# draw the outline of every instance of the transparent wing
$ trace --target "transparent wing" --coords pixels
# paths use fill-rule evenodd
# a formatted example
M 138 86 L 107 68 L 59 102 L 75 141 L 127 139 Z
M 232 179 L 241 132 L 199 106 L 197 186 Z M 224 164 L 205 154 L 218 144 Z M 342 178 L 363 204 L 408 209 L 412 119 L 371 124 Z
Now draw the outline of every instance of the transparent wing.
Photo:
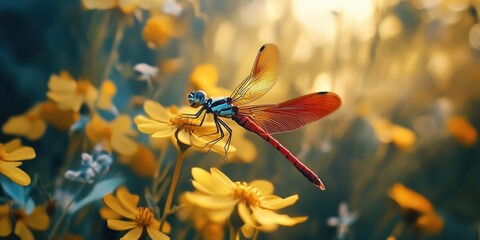
M 340 107 L 341 103 L 341 99 L 335 93 L 329 92 L 319 92 L 306 95 L 278 104 L 265 105 L 247 106 L 241 107 L 239 110 L 239 114 L 250 116 L 257 124 L 270 134 L 274 134 L 292 131 L 302 127 L 309 123 L 313 122 L 331 113 Z
M 277 46 L 273 44 L 265 44 L 260 48 L 250 74 L 234 91 L 231 96 L 232 100 L 232 103 L 239 106 L 253 101 L 259 98 L 272 88 L 278 78 L 279 58 L 279 51 Z

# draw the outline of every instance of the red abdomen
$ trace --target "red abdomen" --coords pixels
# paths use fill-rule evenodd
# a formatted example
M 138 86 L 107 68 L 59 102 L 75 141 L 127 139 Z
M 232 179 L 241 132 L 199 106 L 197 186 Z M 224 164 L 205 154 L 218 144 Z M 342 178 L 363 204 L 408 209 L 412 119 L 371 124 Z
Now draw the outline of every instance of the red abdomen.
M 325 187 L 318 176 L 306 166 L 301 162 L 282 145 L 275 139 L 257 124 L 249 117 L 238 113 L 231 118 L 235 121 L 241 126 L 251 132 L 255 133 L 261 137 L 270 144 L 276 149 L 296 167 L 298 171 L 299 171 L 311 182 L 317 187 L 325 191 Z

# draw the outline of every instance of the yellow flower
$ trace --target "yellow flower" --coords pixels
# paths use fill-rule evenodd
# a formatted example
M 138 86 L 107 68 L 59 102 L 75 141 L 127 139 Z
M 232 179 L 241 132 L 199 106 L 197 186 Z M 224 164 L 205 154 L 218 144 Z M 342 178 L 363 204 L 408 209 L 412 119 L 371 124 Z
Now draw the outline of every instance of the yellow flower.
M 466 146 L 473 146 L 477 141 L 478 135 L 476 130 L 468 120 L 466 117 L 462 116 L 454 116 L 448 120 L 447 126 L 447 130 L 462 144 Z
M 65 110 L 73 110 L 78 112 L 82 104 L 85 103 L 92 109 L 97 98 L 98 92 L 96 88 L 92 86 L 90 82 L 86 80 L 81 80 L 75 81 L 69 73 L 65 71 L 61 71 L 59 75 L 51 75 L 48 85 L 49 89 L 47 96 L 51 99 L 58 105 L 60 109 Z
M 30 215 L 27 215 L 23 209 L 13 210 L 13 216 L 15 217 L 16 221 L 14 232 L 21 240 L 32 240 L 35 238 L 29 228 L 35 230 L 42 231 L 47 230 L 50 223 L 50 220 L 46 212 L 45 207 L 41 206 L 35 207 Z M 2 226 L 0 229 L 0 237 L 6 237 L 10 235 L 12 231 L 12 224 L 10 220 L 10 208 L 7 203 L 3 205 L 0 205 L 0 226 Z
M 73 123 L 79 119 L 79 113 L 69 110 L 60 110 L 53 102 L 47 101 L 46 102 L 40 103 L 36 105 L 25 113 L 24 114 L 10 117 L 7 122 L 3 125 L 2 129 L 4 133 L 23 136 L 30 140 L 36 140 L 43 136 L 47 127 L 47 123 L 52 126 L 60 130 L 68 130 Z
M 89 10 L 97 9 L 100 10 L 105 10 L 112 9 L 118 7 L 123 13 L 127 15 L 132 13 L 139 8 L 144 9 L 149 9 L 155 4 L 160 5 L 162 0 L 82 0 L 82 3 L 85 8 Z
M 244 236 L 251 237 L 256 229 L 264 231 L 273 231 L 277 229 L 278 225 L 291 226 L 306 221 L 308 217 L 293 217 L 283 214 L 277 214 L 275 211 L 294 204 L 298 199 L 298 195 L 293 195 L 284 199 L 273 194 L 273 186 L 270 182 L 263 180 L 257 180 L 249 183 L 243 182 L 233 182 L 229 178 L 216 168 L 211 168 L 210 173 L 200 168 L 193 168 L 192 173 L 193 179 L 192 184 L 196 188 L 197 192 L 186 192 L 186 198 L 189 202 L 207 210 L 209 219 L 215 222 L 224 222 L 227 218 L 238 215 Z
M 198 65 L 190 75 L 190 83 L 193 88 L 198 90 L 202 90 L 206 92 L 211 96 L 228 96 L 232 92 L 223 88 L 217 87 L 218 79 L 218 72 L 216 68 L 213 64 L 201 64 L 203 65 Z
M 79 119 L 80 115 L 79 113 L 72 110 L 62 110 L 54 103 L 50 101 L 46 101 L 40 105 L 40 114 L 43 120 L 55 128 L 61 130 L 69 130 L 71 126 Z
M 174 106 L 167 109 L 158 103 L 148 100 L 144 104 L 144 109 L 149 117 L 142 115 L 136 116 L 134 120 L 139 130 L 144 133 L 149 134 L 154 138 L 161 138 L 172 137 L 176 133 L 177 133 L 175 137 L 182 143 L 189 146 L 193 146 L 197 149 L 202 150 L 208 150 L 210 146 L 206 146 L 208 142 L 213 140 L 219 136 L 217 135 L 204 136 L 216 132 L 216 125 L 210 121 L 205 121 L 202 126 L 193 126 L 188 124 L 198 124 L 199 120 L 180 117 L 182 113 L 191 113 L 192 108 L 188 107 L 182 107 L 180 110 Z M 224 148 L 227 136 L 226 136 L 221 141 L 212 146 L 213 151 L 221 154 L 225 153 Z M 230 145 L 229 152 L 235 151 L 234 147 Z
M 172 34 L 172 20 L 167 16 L 153 16 L 148 19 L 142 33 L 144 39 L 148 46 L 152 48 L 160 46 L 165 46 L 168 42 L 168 41 Z
M 107 195 L 103 198 L 106 204 L 111 210 L 107 210 L 101 211 L 102 217 L 106 218 L 108 227 L 113 230 L 122 231 L 129 230 L 126 235 L 124 235 L 122 239 L 128 240 L 130 239 L 135 240 L 140 238 L 145 227 L 149 236 L 154 240 L 166 240 L 170 238 L 159 230 L 160 225 L 159 221 L 155 218 L 153 211 L 149 208 L 145 207 L 138 207 L 139 197 L 140 196 L 132 194 L 124 187 L 120 187 L 116 192 L 116 197 L 112 194 Z M 168 224 L 164 224 L 164 230 L 170 231 L 170 226 Z M 118 220 L 122 217 L 129 219 L 128 221 Z
M 390 189 L 389 196 L 403 209 L 406 216 L 407 220 L 413 221 L 415 227 L 422 231 L 426 233 L 435 234 L 441 232 L 443 228 L 444 224 L 443 219 L 436 213 L 434 208 L 432 204 L 423 196 L 416 192 L 399 183 L 395 183 Z
M 131 127 L 131 118 L 127 115 L 120 115 L 115 119 L 111 122 L 107 122 L 98 115 L 94 115 L 91 120 L 86 127 L 86 134 L 89 139 L 95 144 L 102 143 L 104 147 L 108 152 L 113 150 L 121 154 L 121 155 L 130 156 L 134 154 L 138 147 L 136 142 L 130 138 L 136 136 L 135 131 Z
M 126 164 L 130 166 L 133 172 L 142 177 L 151 177 L 154 175 L 155 171 L 158 167 L 158 163 L 156 162 L 154 154 L 146 146 L 139 144 L 136 151 L 133 155 L 129 156 L 121 156 L 119 159 L 121 163 Z
M 412 130 L 390 122 L 389 120 L 380 118 L 375 118 L 372 125 L 378 137 L 381 142 L 388 143 L 392 142 L 394 144 L 399 148 L 403 150 L 411 150 L 416 140 L 416 135 Z
M 178 209 L 177 215 L 180 220 L 185 221 L 190 220 L 196 230 L 202 234 L 202 239 L 209 240 L 224 240 L 224 231 L 223 226 L 226 222 L 217 223 L 219 222 L 214 222 L 208 218 L 208 212 L 204 209 L 193 204 L 190 204 L 186 198 L 186 194 L 184 193 L 179 196 L 179 205 L 183 207 Z
M 97 107 L 101 109 L 107 110 L 111 109 L 113 105 L 112 100 L 115 95 L 117 90 L 116 86 L 113 81 L 109 80 L 104 80 L 100 88 L 100 93 L 99 97 L 97 101 Z
M 30 140 L 36 140 L 43 136 L 47 127 L 46 123 L 42 118 L 40 114 L 40 105 L 36 105 L 25 113 L 24 114 L 10 117 L 7 122 L 3 125 L 2 130 L 5 134 L 11 134 L 25 137 Z
M 13 181 L 18 184 L 25 186 L 29 185 L 31 181 L 30 176 L 22 170 L 18 168 L 23 163 L 19 161 L 34 159 L 36 155 L 34 149 L 30 147 L 21 146 L 21 142 L 18 138 L 5 144 L 0 144 L 0 172 Z

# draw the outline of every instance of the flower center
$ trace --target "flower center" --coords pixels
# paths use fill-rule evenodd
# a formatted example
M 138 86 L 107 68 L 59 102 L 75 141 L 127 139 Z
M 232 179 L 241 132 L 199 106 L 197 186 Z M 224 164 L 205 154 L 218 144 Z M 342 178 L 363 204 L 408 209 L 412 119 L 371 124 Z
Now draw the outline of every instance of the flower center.
M 142 226 L 146 226 L 150 225 L 153 221 L 154 217 L 154 215 L 151 209 L 142 207 L 140 207 L 139 206 L 138 211 L 135 217 L 135 222 L 136 220 L 137 225 Z
M 112 135 L 112 127 L 107 125 L 107 127 L 106 125 L 103 129 L 103 134 L 104 138 L 109 139 L 111 139 Z
M 177 128 L 183 127 L 184 128 L 190 129 L 194 126 L 189 124 L 192 124 L 192 122 L 190 118 L 183 118 L 178 115 L 172 115 L 170 119 L 171 124 Z
M 89 81 L 85 80 L 79 80 L 77 83 L 76 92 L 81 95 L 86 95 L 91 86 Z
M 240 182 L 239 181 L 235 182 L 236 185 L 233 191 L 233 197 L 240 200 L 246 201 L 248 204 L 253 206 L 258 205 L 261 194 L 259 190 L 256 187 L 249 185 L 245 182 Z
M 36 112 L 30 111 L 26 113 L 25 116 L 30 122 L 33 122 L 39 119 L 40 119 L 40 117 L 38 113 L 39 112 Z
M 27 215 L 26 214 L 24 210 L 22 209 L 20 210 L 15 210 L 13 211 L 13 215 L 15 219 L 20 220 L 25 219 Z

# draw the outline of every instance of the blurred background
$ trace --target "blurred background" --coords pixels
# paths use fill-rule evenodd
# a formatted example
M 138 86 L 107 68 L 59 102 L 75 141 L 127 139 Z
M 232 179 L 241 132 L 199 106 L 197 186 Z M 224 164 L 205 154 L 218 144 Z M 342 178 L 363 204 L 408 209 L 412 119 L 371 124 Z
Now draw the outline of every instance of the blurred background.
M 309 216 L 308 221 L 292 227 L 282 227 L 273 232 L 259 234 L 258 239 L 418 239 L 480 239 L 480 150 L 476 133 L 480 125 L 480 28 L 479 19 L 480 1 L 470 0 L 348 0 L 338 1 L 316 0 L 164 0 L 127 8 L 123 6 L 103 7 L 100 0 L 0 1 L 0 125 L 4 126 L 12 116 L 22 115 L 38 103 L 47 100 L 48 84 L 51 75 L 66 70 L 76 79 L 88 79 L 98 89 L 106 78 L 115 84 L 114 109 L 105 115 L 110 118 L 118 112 L 133 117 L 143 112 L 143 101 L 151 98 L 164 106 L 188 104 L 186 97 L 189 91 L 202 88 L 210 95 L 228 95 L 248 74 L 259 48 L 266 43 L 274 43 L 280 48 L 281 60 L 280 74 L 275 86 L 256 103 L 276 103 L 316 91 L 333 91 L 343 99 L 341 108 L 327 117 L 296 131 L 274 136 L 297 157 L 319 175 L 327 187 L 327 191 L 320 191 L 307 182 L 280 154 L 261 138 L 240 128 L 233 131 L 247 139 L 233 144 L 239 153 L 225 163 L 219 154 L 193 152 L 186 157 L 176 192 L 192 191 L 190 169 L 195 166 L 203 168 L 218 167 L 234 181 L 270 180 L 275 187 L 275 194 L 282 197 L 299 194 L 299 202 L 283 211 L 293 216 Z M 23 138 L 24 144 L 35 148 L 37 159 L 21 166 L 31 177 L 37 176 L 50 185 L 47 189 L 59 202 L 75 188 L 75 183 L 63 180 L 64 171 L 78 166 L 79 140 L 64 130 L 48 127 L 43 135 L 35 139 Z M 85 239 L 118 237 L 98 215 L 98 208 L 77 213 L 71 221 L 77 223 L 63 229 Z M 130 191 L 142 195 L 143 188 L 151 185 L 152 173 L 140 173 L 126 165 L 114 163 L 110 173 L 126 177 Z M 196 231 L 171 215 L 172 239 L 193 239 Z M 173 147 L 159 150 L 149 147 L 155 156 L 165 154 L 163 165 L 171 167 L 177 157 Z M 426 198 L 433 207 L 434 217 L 418 220 L 426 213 L 416 207 L 418 198 Z M 9 133 L 5 128 L 0 134 L 0 142 L 4 143 L 20 134 Z M 137 133 L 136 141 L 149 146 L 148 137 L 131 126 Z M 339 206 L 348 206 L 348 211 L 339 211 Z M 398 191 L 392 186 L 406 186 Z

